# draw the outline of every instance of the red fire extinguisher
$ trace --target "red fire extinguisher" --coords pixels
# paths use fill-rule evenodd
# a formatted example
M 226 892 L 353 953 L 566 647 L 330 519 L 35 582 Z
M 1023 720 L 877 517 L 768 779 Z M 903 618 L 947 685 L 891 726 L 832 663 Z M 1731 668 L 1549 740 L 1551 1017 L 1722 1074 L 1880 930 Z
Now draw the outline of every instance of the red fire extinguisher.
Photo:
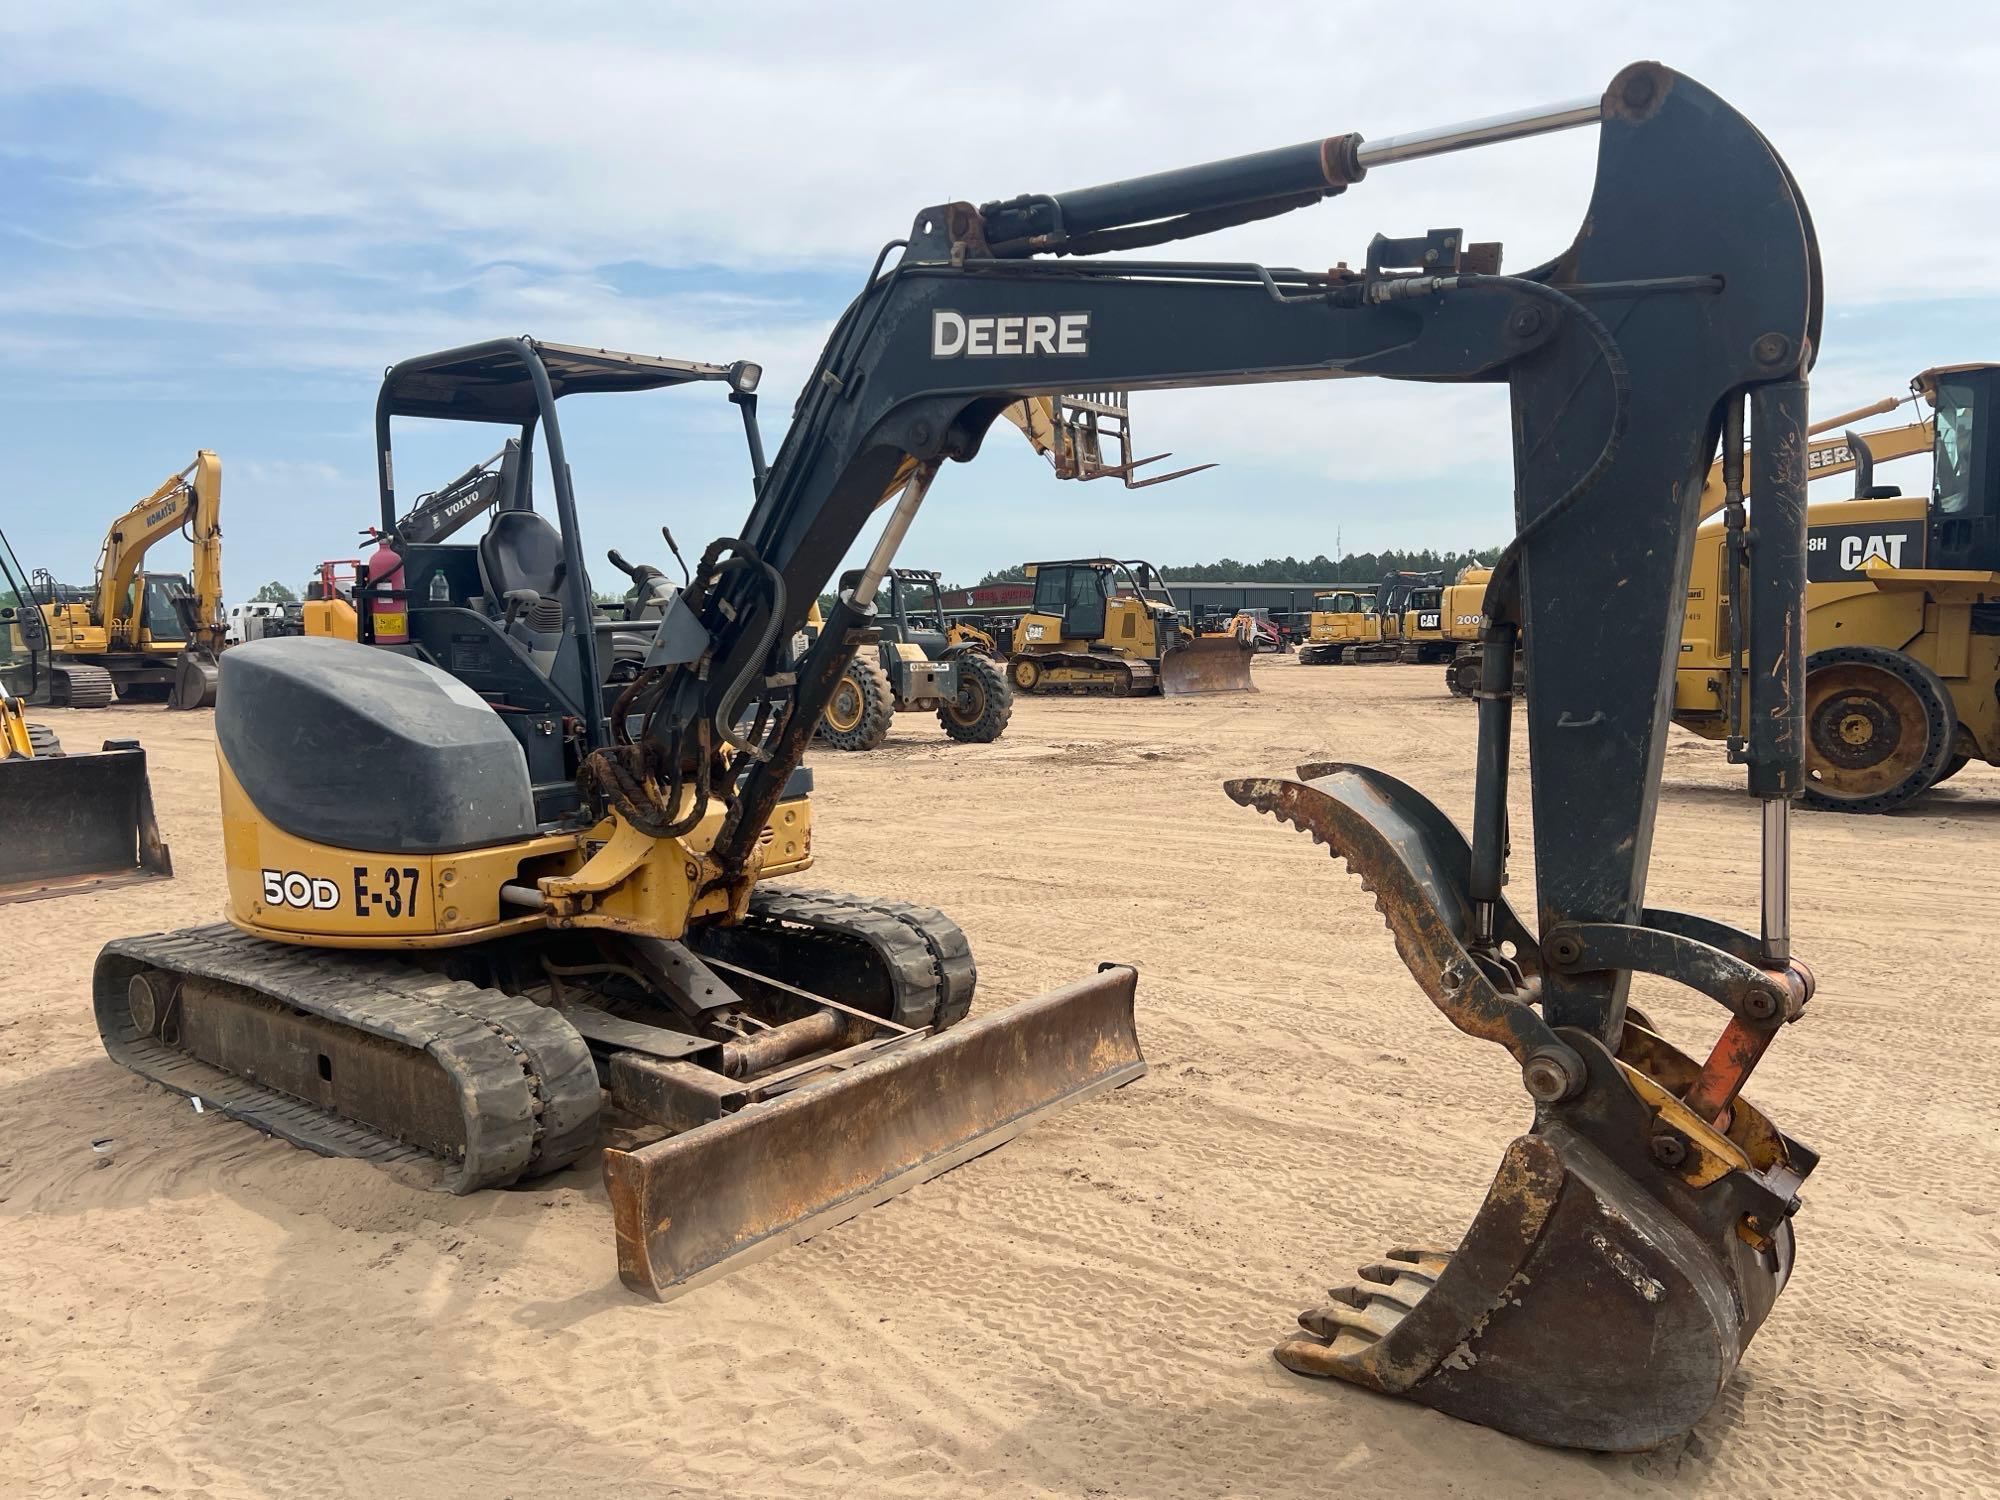
M 395 551 L 387 534 L 382 534 L 367 563 L 367 602 L 373 639 L 376 644 L 403 644 L 409 641 L 407 592 L 404 587 L 404 565 L 400 554 Z

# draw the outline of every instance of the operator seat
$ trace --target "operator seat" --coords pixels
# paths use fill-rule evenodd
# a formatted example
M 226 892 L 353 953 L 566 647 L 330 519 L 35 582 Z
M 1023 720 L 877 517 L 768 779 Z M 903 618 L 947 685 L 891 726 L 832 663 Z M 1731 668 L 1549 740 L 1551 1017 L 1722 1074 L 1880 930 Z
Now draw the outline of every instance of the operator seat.
M 490 608 L 501 609 L 510 591 L 531 590 L 546 601 L 558 601 L 564 572 L 563 546 L 559 532 L 535 511 L 498 511 L 478 545 L 478 562 L 482 585 Z

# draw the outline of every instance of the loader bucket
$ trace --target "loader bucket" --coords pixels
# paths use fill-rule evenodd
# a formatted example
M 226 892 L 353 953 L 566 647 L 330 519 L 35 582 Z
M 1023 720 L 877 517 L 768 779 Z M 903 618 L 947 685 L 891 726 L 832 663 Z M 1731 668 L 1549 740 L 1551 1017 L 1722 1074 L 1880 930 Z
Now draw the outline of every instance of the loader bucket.
M 170 709 L 181 710 L 211 708 L 215 705 L 219 673 L 217 660 L 211 653 L 190 645 L 179 654 L 168 703 Z
M 1302 1330 L 1274 1351 L 1288 1369 L 1352 1382 L 1543 1444 L 1616 1452 L 1645 1450 L 1687 1432 L 1712 1406 L 1792 1272 L 1795 1192 L 1817 1159 L 1739 1097 L 1718 1129 L 1681 1102 L 1702 1069 L 1630 1015 L 1615 1056 L 1592 1032 L 1548 1025 L 1539 1012 L 1539 944 L 1502 900 L 1495 927 L 1519 954 L 1518 967 L 1476 962 L 1470 947 L 1469 845 L 1438 807 L 1403 782 L 1362 766 L 1302 767 L 1299 779 L 1255 778 L 1227 783 L 1231 798 L 1293 824 L 1328 846 L 1371 891 L 1413 976 L 1459 1029 L 1507 1048 L 1529 1077 L 1558 1053 L 1576 1065 L 1567 1094 L 1538 1093 L 1532 1128 L 1509 1146 L 1481 1209 L 1456 1249 L 1396 1249 L 1298 1319 Z
M 633 1289 L 665 1300 L 778 1248 L 793 1244 L 1008 1141 L 1046 1114 L 1132 1081 L 1146 1073 L 1134 1026 L 1135 971 L 1109 964 L 1087 980 L 967 1021 L 812 1085 L 645 1147 L 605 1151 L 604 1168 L 614 1219 L 620 1276 Z
M 171 859 L 156 825 L 145 752 L 131 741 L 108 741 L 100 754 L 54 755 L 0 761 L 0 904 L 54 897 L 171 874 Z
M 1234 634 L 1218 636 L 1200 636 L 1168 650 L 1160 660 L 1161 695 L 1170 697 L 1220 693 L 1258 691 L 1251 677 L 1251 662 L 1255 654 L 1254 643 Z

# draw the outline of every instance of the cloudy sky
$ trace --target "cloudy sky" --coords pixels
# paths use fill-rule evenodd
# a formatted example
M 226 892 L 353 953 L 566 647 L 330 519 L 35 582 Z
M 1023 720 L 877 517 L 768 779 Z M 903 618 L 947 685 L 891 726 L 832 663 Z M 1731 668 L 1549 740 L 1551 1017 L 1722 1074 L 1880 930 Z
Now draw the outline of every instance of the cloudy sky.
M 2000 356 L 1992 86 L 2000 51 L 1976 9 L 1904 14 L 1881 4 L 1508 6 L 1390 13 L 1356 4 L 963 6 L 481 4 L 0 4 L 0 418 L 9 470 L 0 519 L 25 564 L 84 579 L 108 519 L 208 446 L 224 458 L 225 571 L 233 598 L 274 577 L 297 586 L 319 557 L 352 555 L 375 509 L 370 457 L 373 390 L 386 363 L 429 349 L 508 332 L 718 361 L 761 360 L 771 447 L 819 345 L 878 250 L 925 204 L 1049 191 L 1354 129 L 1372 137 L 1597 92 L 1623 62 L 1655 56 L 1700 78 L 1746 111 L 1787 156 L 1816 214 L 1830 283 L 1828 333 L 1814 383 L 1821 411 L 1897 393 L 1925 365 Z M 1509 527 L 1504 395 L 1358 383 L 1146 396 L 1137 410 L 1143 444 L 1220 467 L 1137 497 L 1109 485 L 1063 486 L 1007 433 L 941 479 L 902 556 L 964 578 L 1038 554 L 1114 550 L 1166 562 L 1499 542 Z M 1450 224 L 1507 244 L 1509 267 L 1529 266 L 1569 241 L 1588 195 L 1594 131 L 1379 171 L 1342 200 L 1204 241 L 1194 255 L 1313 266 L 1360 259 L 1369 236 Z M 687 545 L 737 529 L 750 494 L 732 411 L 700 390 L 568 403 L 563 424 L 593 546 L 657 558 L 662 521 Z M 420 434 L 397 466 L 406 497 L 482 456 L 473 431 Z

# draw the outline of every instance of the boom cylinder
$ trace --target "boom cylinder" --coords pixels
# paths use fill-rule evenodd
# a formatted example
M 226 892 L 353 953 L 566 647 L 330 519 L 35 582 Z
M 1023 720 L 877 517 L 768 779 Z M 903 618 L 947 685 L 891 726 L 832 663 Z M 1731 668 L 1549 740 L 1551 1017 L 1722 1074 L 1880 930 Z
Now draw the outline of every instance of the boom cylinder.
M 1603 100 L 1596 96 L 1545 107 L 1526 109 L 1366 142 L 1359 134 L 1340 135 L 1051 195 L 1030 195 L 981 207 L 988 240 L 996 243 L 1043 235 L 1071 236 L 1277 200 L 1332 193 L 1361 180 L 1371 168 L 1593 124 L 1602 119 Z

